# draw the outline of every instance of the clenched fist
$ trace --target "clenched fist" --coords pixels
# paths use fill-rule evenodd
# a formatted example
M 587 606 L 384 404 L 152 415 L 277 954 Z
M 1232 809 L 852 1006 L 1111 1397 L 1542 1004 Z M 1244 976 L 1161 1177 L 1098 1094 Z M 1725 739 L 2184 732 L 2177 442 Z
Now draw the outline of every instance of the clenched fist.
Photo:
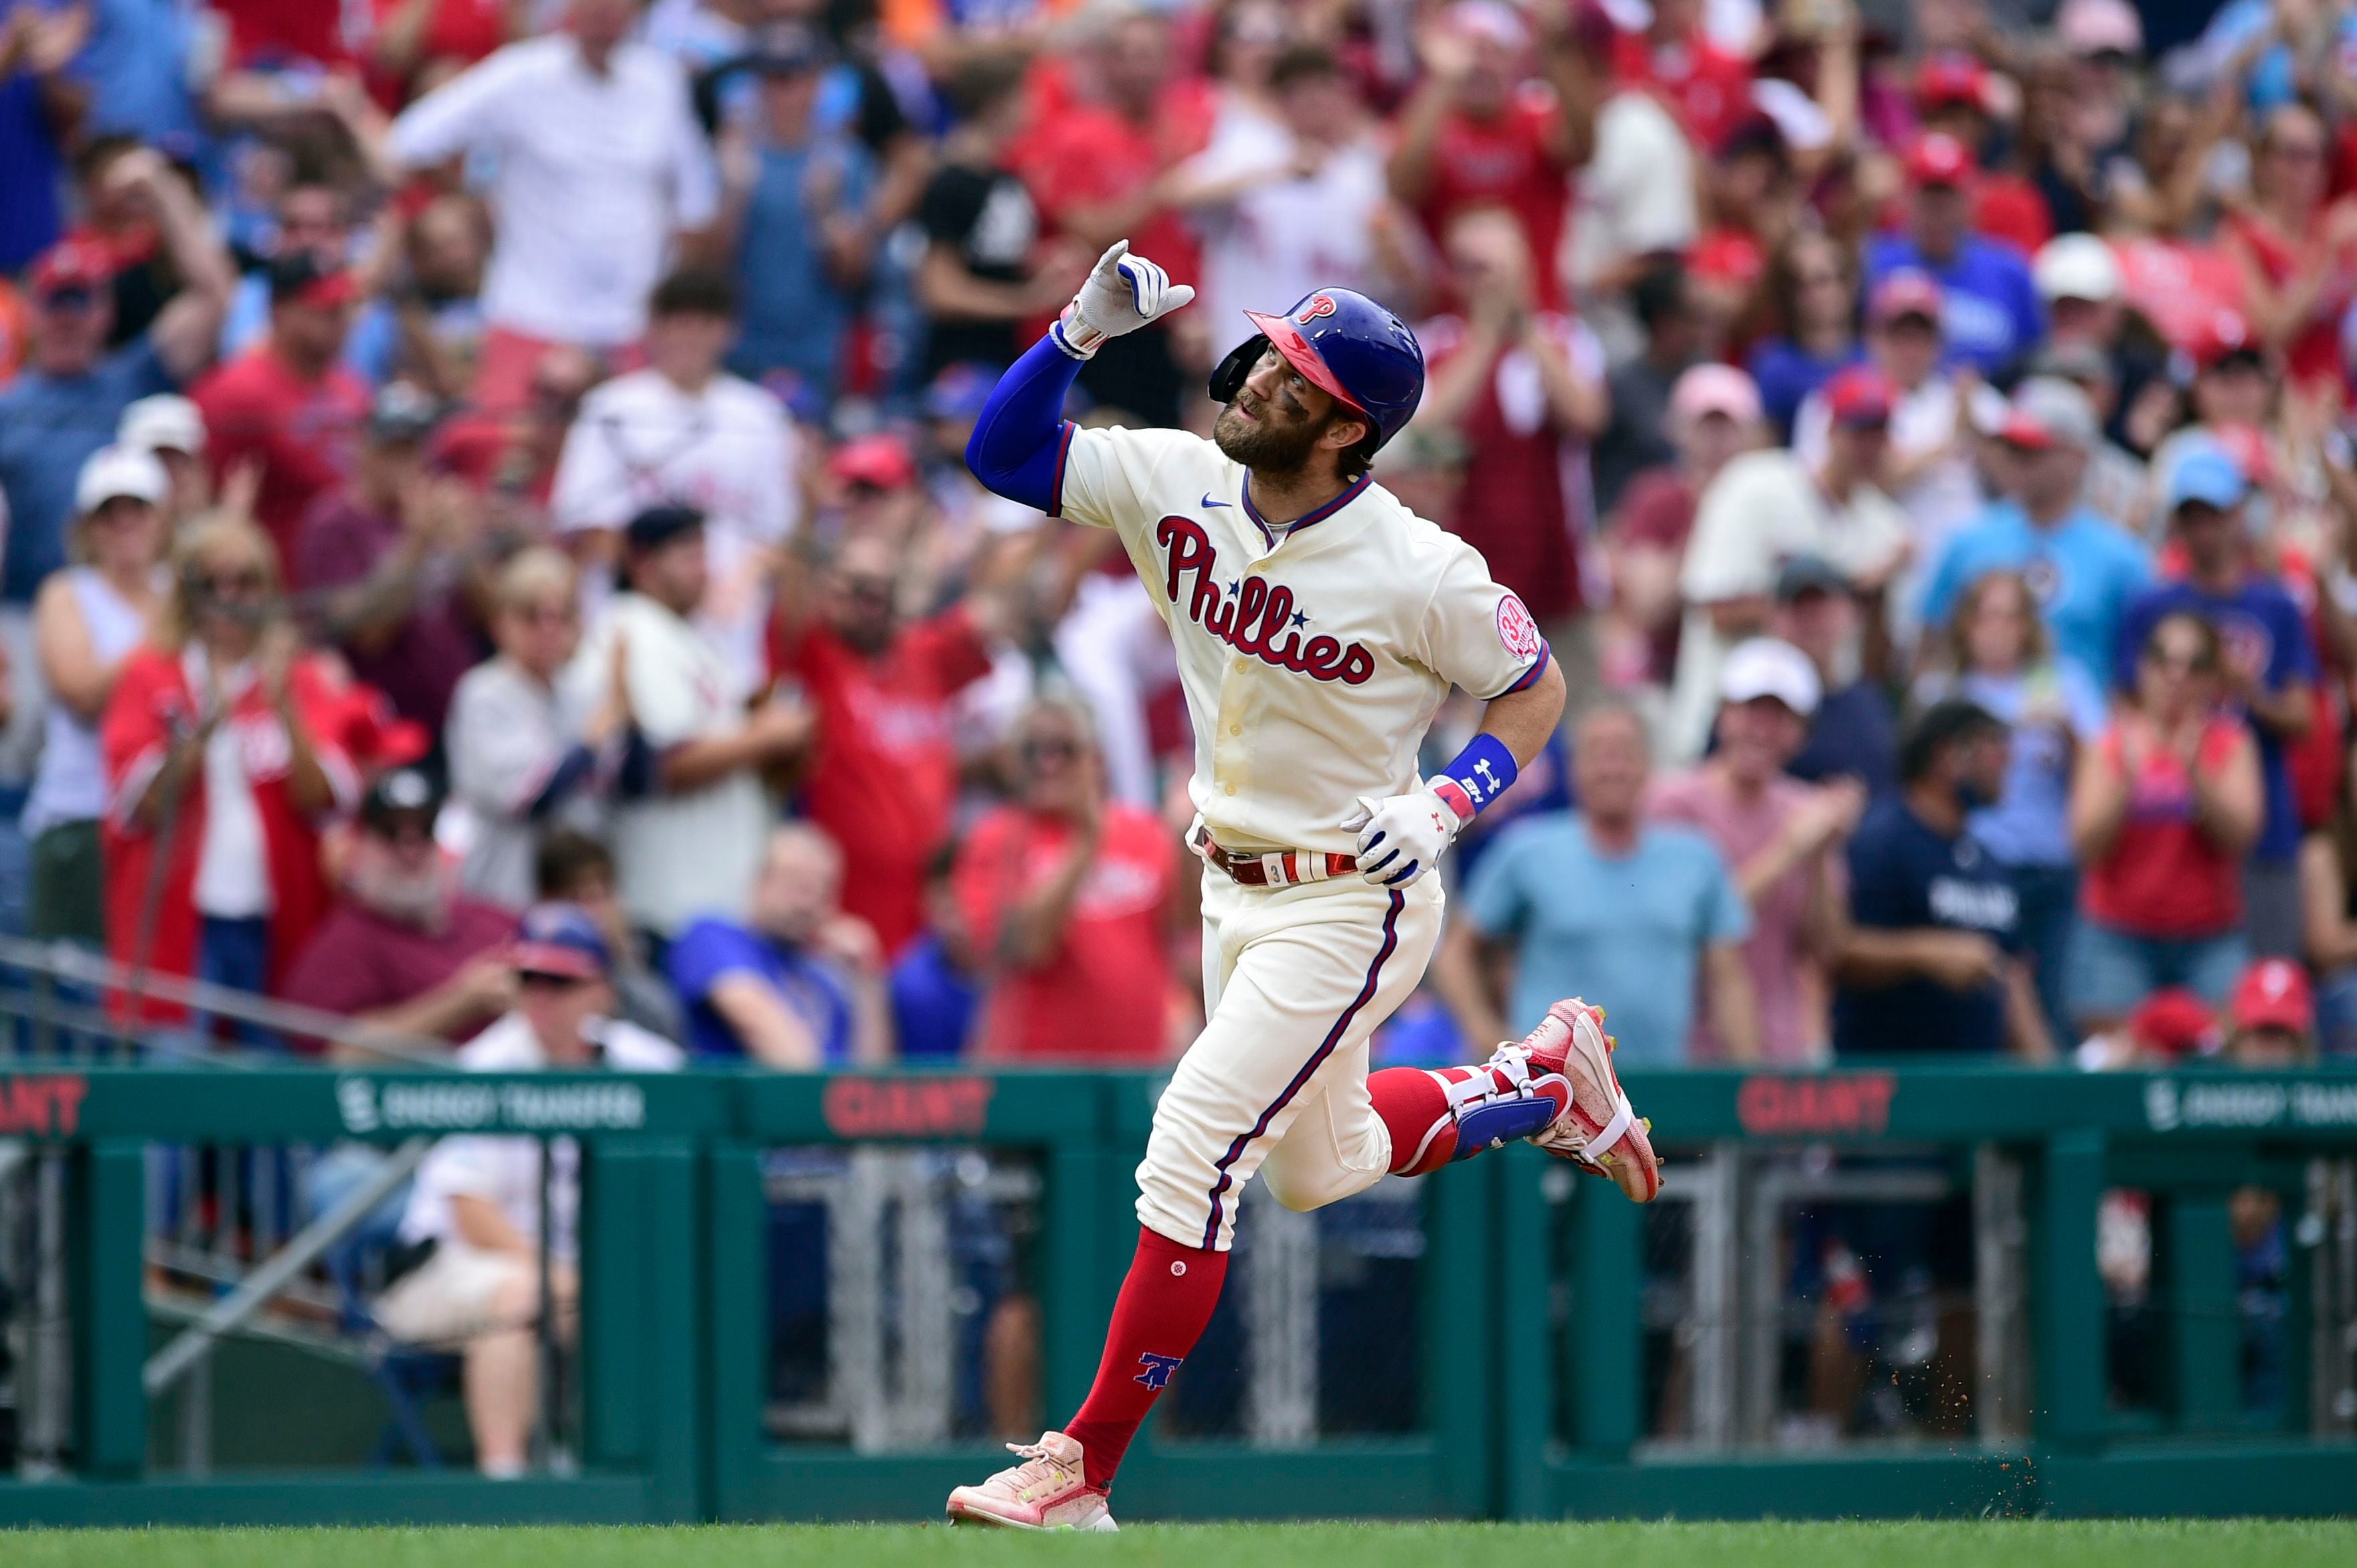
M 1369 882 L 1392 888 L 1408 886 L 1430 870 L 1469 818 L 1428 786 L 1409 793 L 1381 799 L 1359 796 L 1356 809 L 1341 824 L 1345 831 L 1358 830 L 1357 860 L 1359 872 Z

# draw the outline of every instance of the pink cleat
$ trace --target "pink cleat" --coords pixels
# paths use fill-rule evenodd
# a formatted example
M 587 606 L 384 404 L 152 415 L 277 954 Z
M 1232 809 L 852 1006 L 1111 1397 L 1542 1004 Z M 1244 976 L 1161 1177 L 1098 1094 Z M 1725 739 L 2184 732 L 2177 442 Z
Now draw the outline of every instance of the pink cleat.
M 949 1496 L 946 1509 L 950 1521 L 1033 1530 L 1115 1531 L 1118 1528 L 1109 1513 L 1106 1491 L 1086 1484 L 1082 1444 L 1060 1432 L 1046 1432 L 1036 1444 L 1007 1444 L 1024 1462 L 996 1474 L 978 1485 L 957 1487 Z
M 1528 1140 L 1547 1152 L 1573 1161 L 1611 1179 L 1631 1200 L 1643 1204 L 1657 1196 L 1662 1185 L 1661 1167 L 1649 1139 L 1650 1123 L 1636 1116 L 1611 1068 L 1612 1039 L 1602 1031 L 1603 1011 L 1575 998 L 1554 1003 L 1546 1017 L 1516 1046 L 1501 1046 L 1493 1059 L 1518 1055 L 1533 1076 L 1560 1075 L 1570 1088 L 1569 1102 L 1553 1122 Z

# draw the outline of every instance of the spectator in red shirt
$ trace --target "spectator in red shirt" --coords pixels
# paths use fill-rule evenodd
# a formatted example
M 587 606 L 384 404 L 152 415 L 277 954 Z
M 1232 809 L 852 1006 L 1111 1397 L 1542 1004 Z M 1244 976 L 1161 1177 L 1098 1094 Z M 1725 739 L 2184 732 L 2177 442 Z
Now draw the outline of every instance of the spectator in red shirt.
M 269 533 L 282 561 L 294 559 L 303 516 L 314 500 L 349 477 L 370 401 L 367 386 L 339 360 L 358 296 L 353 278 L 309 252 L 300 252 L 275 260 L 270 268 L 271 327 L 265 338 L 209 374 L 191 391 L 208 428 L 208 454 L 217 482 L 250 464 L 259 471 L 254 517 Z
M 296 588 L 317 602 L 323 632 L 345 654 L 358 677 L 386 693 L 396 714 L 440 736 L 456 684 L 483 655 L 483 631 L 472 601 L 470 576 L 487 564 L 476 542 L 482 505 L 457 478 L 428 474 L 423 456 L 439 412 L 416 388 L 395 381 L 374 399 L 353 481 L 313 504 L 301 529 L 293 569 Z
M 426 772 L 407 767 L 384 773 L 372 785 L 361 809 L 360 826 L 341 866 L 344 897 L 295 961 L 284 991 L 291 1002 L 342 1015 L 396 1038 L 463 1040 L 507 1010 L 515 998 L 516 980 L 505 951 L 515 924 L 513 913 L 460 891 L 458 860 L 441 852 L 434 835 L 445 794 Z
M 2121 708 L 2111 728 L 2080 754 L 2070 799 L 2069 825 L 2073 847 L 2084 867 L 2081 923 L 2072 961 L 2070 1006 L 2083 1033 L 2093 1033 L 2125 1017 L 2145 996 L 2167 985 L 2185 985 L 2221 1006 L 2246 959 L 2241 865 L 2261 830 L 2265 799 L 2256 746 L 2240 720 L 2221 706 L 2223 662 L 2219 633 L 2202 616 L 2179 610 L 2155 623 L 2137 655 L 2134 702 Z
M 2357 292 L 2351 276 L 2357 259 L 2357 199 L 2329 199 L 2327 132 L 2314 110 L 2288 102 L 2267 115 L 2251 150 L 2252 202 L 2222 223 L 2222 247 L 2240 270 L 2250 324 L 2261 343 L 2284 356 L 2294 382 L 2336 381 L 2342 374 L 2340 325 Z
M 1081 58 L 1087 94 L 1049 109 L 1015 151 L 1014 164 L 1047 228 L 1092 256 L 1118 239 L 1128 238 L 1135 253 L 1154 257 L 1178 282 L 1192 283 L 1200 264 L 1198 244 L 1178 211 L 1167 203 L 1165 176 L 1207 143 L 1215 105 L 1211 86 L 1200 77 L 1173 78 L 1174 48 L 1168 22 L 1148 11 L 1118 11 L 1091 36 Z M 1096 402 L 1123 409 L 1150 426 L 1178 424 L 1193 388 L 1173 349 L 1172 331 L 1200 329 L 1174 321 L 1108 340 L 1081 372 L 1081 383 Z
M 1531 45 L 1528 27 L 1518 10 L 1498 0 L 1459 0 L 1417 38 L 1426 76 L 1401 113 L 1388 172 L 1393 193 L 1416 212 L 1437 244 L 1459 212 L 1476 206 L 1502 204 L 1520 220 L 1534 263 L 1535 297 L 1546 308 L 1559 307 L 1564 295 L 1556 263 L 1568 202 L 1567 173 L 1586 160 L 1592 143 L 1598 90 L 1586 59 L 1568 33 L 1549 29 L 1538 55 L 1544 82 L 1526 81 Z
M 1989 164 L 1996 89 L 1984 65 L 1969 54 L 1942 53 L 1930 56 L 1918 70 L 1913 84 L 1914 103 L 1925 132 L 1948 134 L 1972 152 L 1981 166 L 1971 187 L 1973 229 L 2011 245 L 2031 256 L 2052 237 L 2054 226 L 2048 204 L 2037 185 L 2016 171 Z
M 339 5 L 319 4 L 317 0 L 212 0 L 211 8 L 225 23 L 228 63 L 239 69 L 285 70 L 303 65 L 328 68 L 348 64 L 350 57 L 342 34 L 343 10 Z
M 982 1056 L 996 1058 L 1149 1062 L 1163 1058 L 1168 1047 L 1169 947 L 1176 859 L 1170 834 L 1154 813 L 1105 799 L 1101 766 L 1082 706 L 1048 699 L 1028 709 L 1015 729 L 1016 800 L 980 818 L 962 844 L 952 878 L 960 912 L 976 948 L 992 955 L 992 986 L 978 1042 Z
M 370 0 L 376 28 L 365 53 L 366 79 L 382 105 L 390 111 L 511 40 L 527 21 L 531 12 L 509 0 Z
M 1708 163 L 1704 186 L 1705 228 L 1684 257 L 1689 273 L 1706 286 L 1709 308 L 1714 316 L 1731 324 L 1743 314 L 1760 289 L 1776 238 L 1794 231 L 1804 195 L 1792 152 L 1778 125 L 1765 114 L 1750 113 L 1737 123 L 1717 156 Z
M 1447 525 L 1479 549 L 1496 580 L 1518 594 L 1545 631 L 1576 691 L 1593 682 L 1595 645 L 1574 618 L 1591 607 L 1584 578 L 1583 545 L 1595 531 L 1587 474 L 1587 445 L 1606 424 L 1608 411 L 1602 346 L 1576 317 L 1537 306 L 1532 258 L 1521 226 L 1506 209 L 1491 207 L 1463 212 L 1449 225 L 1446 248 L 1458 297 L 1469 302 L 1465 317 L 1444 317 L 1420 328 L 1431 371 L 1422 416 L 1456 428 L 1469 445 L 1467 476 Z
M 819 746 L 802 793 L 805 811 L 842 849 L 845 865 L 844 908 L 873 927 L 888 956 L 896 955 L 920 929 L 924 864 L 949 835 L 957 780 L 950 699 L 988 671 L 992 660 L 976 612 L 988 613 L 978 596 L 930 618 L 906 625 L 896 608 L 900 563 L 894 543 L 873 532 L 846 537 L 823 573 L 813 605 L 791 586 L 781 594 L 772 633 L 772 668 L 779 676 L 800 682 L 819 720 Z
M 255 993 L 270 989 L 323 916 L 329 899 L 321 870 L 318 824 L 351 783 L 350 768 L 334 742 L 350 701 L 319 662 L 302 655 L 282 611 L 276 560 L 266 537 L 244 520 L 219 514 L 192 525 L 177 550 L 172 590 L 151 640 L 126 659 L 101 720 L 100 739 L 108 800 L 101 836 L 110 957 L 135 970 L 197 978 Z M 138 1011 L 145 1018 L 177 1017 L 179 1009 L 148 1000 Z
M 1749 64 L 1719 49 L 1708 38 L 1703 26 L 1704 0 L 1652 0 L 1650 25 L 1643 30 L 1620 31 L 1616 39 L 1614 56 L 1615 74 L 1624 82 L 1649 86 L 1671 107 L 1691 136 L 1706 154 L 1719 147 L 1733 129 L 1751 113 Z
M 495 515 L 527 520 L 544 529 L 556 467 L 585 396 L 599 381 L 598 361 L 584 349 L 560 344 L 544 351 L 530 378 L 527 393 L 520 406 L 498 413 L 477 410 L 447 420 L 439 433 L 437 458 L 441 465 L 492 498 Z

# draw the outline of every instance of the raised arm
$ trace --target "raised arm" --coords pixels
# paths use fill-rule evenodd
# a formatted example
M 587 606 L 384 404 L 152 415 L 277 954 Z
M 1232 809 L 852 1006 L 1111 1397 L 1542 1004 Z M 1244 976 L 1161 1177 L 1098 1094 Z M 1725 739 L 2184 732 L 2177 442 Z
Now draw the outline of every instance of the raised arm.
M 157 357 L 174 378 L 186 382 L 211 360 L 235 279 L 230 258 L 201 201 L 182 177 L 157 155 L 144 149 L 119 159 L 109 176 L 135 188 L 155 216 L 164 250 L 183 285 L 153 322 L 149 334 Z
M 1127 241 L 1118 241 L 1103 254 L 1063 317 L 1002 377 L 987 401 L 965 449 L 966 463 L 978 479 L 995 493 L 1053 515 L 1058 512 L 1061 454 L 1069 436 L 1061 408 L 1081 366 L 1106 338 L 1134 331 L 1192 301 L 1192 286 L 1171 284 L 1163 269 L 1145 258 L 1128 254 Z
M 1065 401 L 1083 360 L 1062 349 L 1059 336 L 1053 330 L 1025 352 L 994 387 L 965 447 L 965 461 L 984 487 L 1007 499 L 1051 514 L 1056 511 L 1060 460 L 1070 429 L 1062 416 Z

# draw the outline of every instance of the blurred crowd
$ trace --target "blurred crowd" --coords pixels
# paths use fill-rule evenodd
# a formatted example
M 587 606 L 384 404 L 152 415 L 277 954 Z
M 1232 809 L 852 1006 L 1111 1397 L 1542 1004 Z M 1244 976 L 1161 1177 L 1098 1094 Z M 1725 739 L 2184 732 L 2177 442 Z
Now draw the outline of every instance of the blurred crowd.
M 1452 859 L 1458 912 L 1428 989 L 1380 1038 L 1388 1060 L 1458 1060 L 1579 993 L 1609 1008 L 1625 1060 L 1654 1065 L 1955 1052 L 2142 1061 L 2276 1030 L 2272 1060 L 2357 1052 L 2357 816 L 2347 758 L 2357 560 L 2357 6 L 2345 0 L 2231 0 L 2212 16 L 2098 0 L 0 0 L 0 928 L 341 1015 L 391 1036 L 514 1044 L 500 1022 L 583 999 L 650 1038 L 780 1068 L 927 1059 L 1157 1062 L 1200 1025 L 1184 789 L 1191 746 L 1164 628 L 1114 541 L 985 493 L 960 457 L 992 382 L 1119 237 L 1202 295 L 1084 368 L 1073 419 L 1209 429 L 1204 372 L 1270 310 L 1324 283 L 1364 289 L 1417 325 L 1431 371 L 1420 414 L 1378 462 L 1379 481 L 1477 546 L 1544 627 L 1574 693 L 1561 736 Z M 1479 719 L 1460 695 L 1435 725 L 1443 757 Z

